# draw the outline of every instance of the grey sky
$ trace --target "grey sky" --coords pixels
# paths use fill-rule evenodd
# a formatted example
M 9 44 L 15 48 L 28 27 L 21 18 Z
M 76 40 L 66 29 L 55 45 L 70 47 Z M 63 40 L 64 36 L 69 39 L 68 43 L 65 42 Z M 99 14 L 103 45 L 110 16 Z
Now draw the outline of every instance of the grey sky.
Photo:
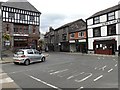
M 77 20 L 77 19 L 81 19 L 81 18 L 85 20 L 85 19 L 89 17 L 93 14 L 97 12 L 113 6 L 118 4 L 118 3 L 120 0 L 26 0 L 28 1 L 33 5 L 42 13 L 41 16 L 41 24 L 40 28 L 42 33 L 46 33 L 44 32 L 48 31 L 49 26 L 52 26 L 53 28 L 57 28 L 66 23 Z M 4 1 L 4 2 L 8 0 L 0 0 L 0 1 Z

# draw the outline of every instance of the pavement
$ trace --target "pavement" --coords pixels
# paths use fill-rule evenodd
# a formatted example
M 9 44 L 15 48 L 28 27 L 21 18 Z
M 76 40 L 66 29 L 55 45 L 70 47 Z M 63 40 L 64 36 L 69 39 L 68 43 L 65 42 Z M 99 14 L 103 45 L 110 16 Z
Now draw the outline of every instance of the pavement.
M 3 71 L 1 67 L 0 70 L 0 89 L 3 90 L 11 88 L 14 89 L 20 89 L 20 87 L 15 83 L 13 79 L 8 76 L 8 74 Z
M 4 88 L 17 88 L 17 89 L 20 89 L 20 87 L 15 83 L 14 80 L 11 79 L 7 74 L 7 73 L 6 73 L 2 70 L 2 68 L 0 68 L 0 85 L 3 85 L 1 86 L 2 88 L 4 90 Z M 8 51 L 6 52 L 8 54 L 9 53 L 9 55 L 7 55 L 5 54 L 5 57 L 4 56 L 2 60 L 0 59 L 0 64 L 7 64 L 7 63 L 12 63 L 13 62 L 13 59 L 12 56 L 13 56 L 13 53 L 10 52 Z M 68 52 L 68 53 L 64 52 L 63 53 L 65 53 L 65 54 L 80 54 L 80 55 L 90 55 L 90 56 L 106 56 L 106 57 L 119 57 L 117 55 L 83 54 L 82 53 L 70 53 Z M 43 53 L 47 57 L 50 55 L 48 54 L 49 52 L 46 53 L 46 52 L 43 52 Z M 62 53 L 62 52 L 61 52 Z M 1 89 L 1 88 L 0 89 Z

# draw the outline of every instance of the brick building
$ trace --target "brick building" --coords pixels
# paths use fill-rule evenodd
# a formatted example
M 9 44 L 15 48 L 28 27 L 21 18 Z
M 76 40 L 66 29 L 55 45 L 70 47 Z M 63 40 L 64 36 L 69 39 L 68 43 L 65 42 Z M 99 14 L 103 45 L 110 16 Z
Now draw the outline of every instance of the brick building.
M 8 0 L 8 1 L 3 3 L 2 6 L 2 13 L 3 29 L 3 35 L 8 35 L 10 36 L 9 40 L 5 40 L 4 38 L 3 42 L 4 40 L 3 44 L 5 48 L 8 42 L 9 44 L 12 49 L 17 48 L 21 48 L 28 47 L 28 46 L 33 48 L 37 48 L 38 40 L 40 37 L 39 24 L 40 26 L 40 17 L 41 13 L 32 5 L 26 0 Z
M 50 28 L 49 33 L 48 31 L 45 35 L 45 42 L 47 47 L 48 45 L 49 50 L 53 49 L 54 51 L 58 51 L 67 52 L 72 51 L 77 52 L 75 51 L 82 52 L 83 49 L 86 50 L 87 43 L 86 42 L 86 25 L 85 21 L 84 21 L 81 19 L 78 20 L 74 21 L 61 26 L 59 28 L 53 29 L 51 30 Z M 70 34 L 75 34 L 75 36 L 74 36 Z

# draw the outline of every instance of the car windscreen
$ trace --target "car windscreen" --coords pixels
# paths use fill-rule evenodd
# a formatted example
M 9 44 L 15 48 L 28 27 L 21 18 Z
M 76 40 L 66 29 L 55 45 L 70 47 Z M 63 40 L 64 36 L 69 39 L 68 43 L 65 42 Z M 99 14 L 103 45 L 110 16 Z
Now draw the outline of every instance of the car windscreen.
M 20 55 L 23 55 L 24 53 L 24 51 L 19 51 L 14 54 Z

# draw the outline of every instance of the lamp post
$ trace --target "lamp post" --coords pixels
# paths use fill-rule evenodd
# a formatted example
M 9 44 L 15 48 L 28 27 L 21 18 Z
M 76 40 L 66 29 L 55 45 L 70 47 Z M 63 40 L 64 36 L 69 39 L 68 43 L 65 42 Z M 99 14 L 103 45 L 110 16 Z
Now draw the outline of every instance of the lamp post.
M 0 57 L 2 61 L 2 44 L 3 46 L 2 42 L 3 44 L 2 35 L 2 4 L 1 6 L 2 2 L 0 2 L 0 40 L 1 44 L 0 47 L 1 45 L 0 50 Z

